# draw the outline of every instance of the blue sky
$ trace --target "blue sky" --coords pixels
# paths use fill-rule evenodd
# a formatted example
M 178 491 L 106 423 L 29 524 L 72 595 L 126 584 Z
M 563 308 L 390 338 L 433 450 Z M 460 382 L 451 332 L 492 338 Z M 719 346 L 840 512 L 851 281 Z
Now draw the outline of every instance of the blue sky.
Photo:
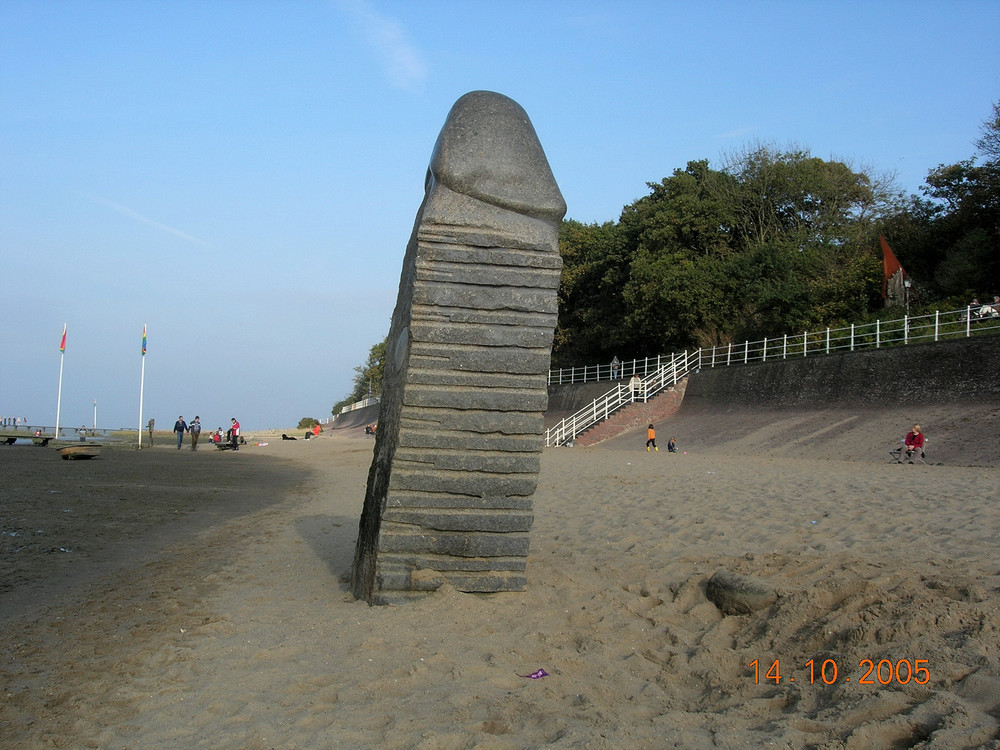
M 496 90 L 520 102 L 531 118 L 574 219 L 586 222 L 616 221 L 622 208 L 689 160 L 708 159 L 715 165 L 753 140 L 806 147 L 816 154 L 895 173 L 901 189 L 917 193 L 929 168 L 973 156 L 973 143 L 1000 94 L 1000 4 L 994 0 L 954 2 L 685 2 L 318 0 L 120 0 L 3 0 L 0 7 L 0 296 L 6 302 L 0 324 L 0 413 L 51 426 L 55 422 L 61 326 L 68 324 L 60 423 L 91 424 L 97 399 L 99 427 L 136 426 L 138 419 L 141 330 L 148 325 L 144 413 L 162 426 L 198 413 L 210 428 L 237 416 L 248 429 L 294 426 L 302 416 L 324 417 L 350 390 L 353 370 L 388 330 L 403 254 L 420 201 L 429 154 L 450 107 L 461 94 L 478 89 Z

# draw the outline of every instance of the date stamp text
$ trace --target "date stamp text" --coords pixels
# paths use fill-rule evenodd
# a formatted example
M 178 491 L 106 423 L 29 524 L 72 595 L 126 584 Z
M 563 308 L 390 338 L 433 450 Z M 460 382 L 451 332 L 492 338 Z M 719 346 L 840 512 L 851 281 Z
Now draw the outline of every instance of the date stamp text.
M 886 685 L 894 684 L 905 685 L 911 682 L 923 686 L 930 682 L 929 659 L 901 659 L 894 661 L 887 659 L 878 660 L 868 659 L 860 660 L 857 674 L 842 669 L 835 659 L 816 660 L 812 658 L 793 673 L 783 672 L 779 658 L 768 664 L 756 659 L 749 663 L 756 684 L 771 682 L 778 685 L 785 681 L 793 683 L 797 681 L 801 683 L 833 685 L 839 682 L 866 685 Z

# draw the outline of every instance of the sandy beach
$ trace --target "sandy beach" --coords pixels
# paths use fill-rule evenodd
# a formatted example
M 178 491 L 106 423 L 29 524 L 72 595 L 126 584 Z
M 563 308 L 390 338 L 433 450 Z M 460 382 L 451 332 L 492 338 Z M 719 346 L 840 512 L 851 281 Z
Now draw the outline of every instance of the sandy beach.
M 358 427 L 308 441 L 269 440 L 234 454 L 209 450 L 108 451 L 93 461 L 63 462 L 53 450 L 20 445 L 0 449 L 0 633 L 0 744 L 3 748 L 228 749 L 414 748 L 421 750 L 513 750 L 517 748 L 1000 748 L 1000 466 L 980 437 L 999 434 L 1000 405 L 922 411 L 929 442 L 928 465 L 889 465 L 886 434 L 914 418 L 904 410 L 737 414 L 684 410 L 659 428 L 660 446 L 676 433 L 682 453 L 645 452 L 643 431 L 590 447 L 545 449 L 537 494 L 526 592 L 477 596 L 445 588 L 410 606 L 374 607 L 352 600 L 346 586 L 373 444 Z M 705 595 L 708 582 L 721 569 L 774 591 L 775 602 L 751 614 L 726 615 Z

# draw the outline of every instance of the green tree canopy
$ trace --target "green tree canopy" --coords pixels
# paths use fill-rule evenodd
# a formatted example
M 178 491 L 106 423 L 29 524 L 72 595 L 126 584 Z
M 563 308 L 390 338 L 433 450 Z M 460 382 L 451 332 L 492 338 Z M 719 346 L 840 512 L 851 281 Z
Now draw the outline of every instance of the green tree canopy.
M 619 352 L 641 357 L 689 347 L 718 345 L 740 338 L 770 335 L 849 320 L 863 314 L 879 297 L 881 271 L 876 222 L 900 201 L 890 179 L 839 161 L 818 159 L 801 147 L 783 151 L 769 145 L 756 144 L 729 156 L 722 169 L 712 169 L 707 160 L 693 161 L 658 183 L 649 183 L 650 193 L 624 207 L 618 224 L 593 225 L 565 222 L 559 240 L 564 263 L 559 325 L 554 353 L 557 364 L 609 359 Z
M 341 408 L 373 396 L 381 396 L 385 360 L 388 338 L 388 333 L 382 341 L 372 346 L 364 363 L 354 368 L 353 390 L 344 398 L 333 406 L 331 411 L 334 415 L 338 414 Z

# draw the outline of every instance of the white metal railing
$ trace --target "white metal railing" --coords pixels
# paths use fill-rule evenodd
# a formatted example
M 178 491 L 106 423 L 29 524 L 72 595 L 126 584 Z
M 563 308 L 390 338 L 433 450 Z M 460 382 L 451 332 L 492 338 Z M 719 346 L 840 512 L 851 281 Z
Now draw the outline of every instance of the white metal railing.
M 581 383 L 629 378 L 628 384 L 620 382 L 606 394 L 545 432 L 545 447 L 565 444 L 590 427 L 606 419 L 625 404 L 640 400 L 644 401 L 683 378 L 691 371 L 706 367 L 727 366 L 825 354 L 837 351 L 855 351 L 927 340 L 937 341 L 970 336 L 975 332 L 1000 329 L 1000 311 L 988 305 L 970 306 L 955 311 L 917 316 L 904 316 L 902 320 L 879 321 L 869 324 L 821 330 L 701 349 L 694 352 L 639 359 L 626 362 L 549 371 L 549 385 Z
M 968 337 L 980 332 L 1000 329 L 1000 311 L 989 305 L 969 306 L 958 310 L 917 316 L 905 316 L 901 319 L 837 328 L 829 328 L 697 350 L 700 362 L 694 367 L 712 367 L 826 354 L 836 351 L 852 351 L 924 341 L 935 341 Z M 666 355 L 610 364 L 549 370 L 548 385 L 559 385 L 628 378 L 636 374 L 643 378 L 660 370 L 664 362 L 670 362 L 675 355 Z
M 697 350 L 691 356 L 686 353 L 642 358 L 628 361 L 548 370 L 548 386 L 603 381 L 622 381 L 606 395 L 581 411 L 604 415 L 599 421 L 632 399 L 631 392 L 624 382 L 637 375 L 644 383 L 651 382 L 665 372 L 673 372 L 674 364 L 684 361 L 686 369 L 669 384 L 675 383 L 693 369 L 826 354 L 836 351 L 850 351 L 931 340 L 935 341 L 971 336 L 979 332 L 1000 329 L 1000 311 L 989 305 L 969 306 L 956 310 L 919 316 L 905 316 L 901 319 L 800 333 Z M 379 397 L 372 397 L 343 407 L 339 414 L 379 403 Z M 558 438 L 551 443 L 547 432 L 546 445 L 561 444 L 583 431 L 584 427 L 568 437 Z M 623 390 L 625 402 L 612 394 Z M 325 424 L 336 420 L 336 416 L 320 421 Z M 646 398 L 654 394 L 647 391 Z
M 587 406 L 547 430 L 545 434 L 545 447 L 565 444 L 590 427 L 605 420 L 612 414 L 627 404 L 638 401 L 645 402 L 661 391 L 675 384 L 686 375 L 697 360 L 697 356 L 685 352 L 670 357 L 655 358 L 660 366 L 643 379 L 634 371 L 628 382 L 619 382 L 613 389 Z
M 614 380 L 630 378 L 635 375 L 644 377 L 660 369 L 665 361 L 669 361 L 675 354 L 637 359 L 625 362 L 592 365 L 554 370 L 548 372 L 548 385 L 576 384 L 606 380 Z
M 379 397 L 369 397 L 369 398 L 347 405 L 341 408 L 340 412 L 341 414 L 346 413 L 372 405 L 378 404 L 380 400 Z

